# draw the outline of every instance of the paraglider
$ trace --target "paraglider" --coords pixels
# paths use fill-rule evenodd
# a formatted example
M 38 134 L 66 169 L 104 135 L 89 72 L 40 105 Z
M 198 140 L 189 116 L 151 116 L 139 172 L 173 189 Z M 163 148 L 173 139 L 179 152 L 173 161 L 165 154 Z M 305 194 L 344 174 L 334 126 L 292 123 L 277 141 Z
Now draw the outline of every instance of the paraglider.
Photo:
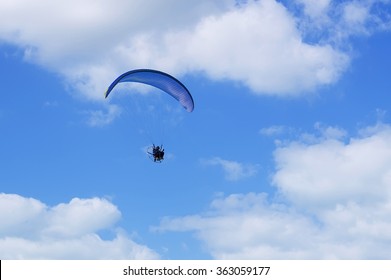
M 192 97 L 188 89 L 178 80 L 174 77 L 166 73 L 160 71 L 148 69 L 138 69 L 129 71 L 121 75 L 116 79 L 112 83 L 107 90 L 105 94 L 106 99 L 112 91 L 115 86 L 119 83 L 128 82 L 134 82 L 146 84 L 160 89 L 167 93 L 180 102 L 180 103 L 188 112 L 192 112 L 194 108 L 194 102 Z
M 187 112 L 192 112 L 194 109 L 194 102 L 192 97 L 189 91 L 184 84 L 174 77 L 166 73 L 160 71 L 149 69 L 136 69 L 124 73 L 114 80 L 108 88 L 105 94 L 105 98 L 107 98 L 116 86 L 120 83 L 129 82 L 140 83 L 148 85 L 159 89 L 166 93 L 178 101 Z M 154 162 L 162 162 L 164 158 L 164 150 L 161 145 L 156 147 L 153 143 L 147 150 L 148 155 L 150 155 Z
M 154 162 L 159 162 L 159 163 L 163 161 L 164 157 L 164 149 L 162 145 L 158 146 L 155 146 L 154 143 L 147 152 L 150 156 L 152 156 Z M 152 152 L 151 150 L 152 148 Z

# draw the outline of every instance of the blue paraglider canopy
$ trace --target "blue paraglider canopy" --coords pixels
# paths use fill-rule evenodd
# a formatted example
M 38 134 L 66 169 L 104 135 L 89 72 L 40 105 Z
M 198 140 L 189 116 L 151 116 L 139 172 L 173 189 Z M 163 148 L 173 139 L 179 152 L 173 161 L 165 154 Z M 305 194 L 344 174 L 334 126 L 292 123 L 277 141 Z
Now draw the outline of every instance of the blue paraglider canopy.
M 138 69 L 129 71 L 121 75 L 116 79 L 112 83 L 107 90 L 105 94 L 106 99 L 113 89 L 118 83 L 129 82 L 134 82 L 146 84 L 154 87 L 158 88 L 167 93 L 177 100 L 188 112 L 192 112 L 194 109 L 194 102 L 192 97 L 189 91 L 179 80 L 172 76 L 166 73 L 160 71 L 148 69 Z

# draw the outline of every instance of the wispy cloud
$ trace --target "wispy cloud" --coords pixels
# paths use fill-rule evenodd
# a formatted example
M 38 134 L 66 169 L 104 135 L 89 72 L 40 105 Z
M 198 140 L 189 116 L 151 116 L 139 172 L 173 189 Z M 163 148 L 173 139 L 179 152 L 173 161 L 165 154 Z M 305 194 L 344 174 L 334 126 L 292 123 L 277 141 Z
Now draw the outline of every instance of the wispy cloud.
M 113 121 L 120 115 L 122 111 L 120 107 L 116 105 L 109 105 L 104 108 L 106 111 L 102 110 L 104 109 L 96 110 L 91 110 L 83 112 L 87 117 L 86 123 L 90 126 L 95 127 L 104 126 L 109 124 Z
M 223 159 L 219 157 L 212 157 L 214 158 L 200 160 L 203 165 L 218 166 L 222 168 L 224 172 L 225 178 L 230 181 L 237 181 L 242 179 L 245 178 L 253 176 L 257 173 L 259 168 L 257 165 L 253 164 L 246 164 L 235 161 L 227 160 Z
M 289 132 L 293 129 L 286 126 L 280 125 L 272 125 L 272 126 L 261 128 L 259 132 L 261 135 L 273 137 L 276 136 L 280 136 L 285 133 Z

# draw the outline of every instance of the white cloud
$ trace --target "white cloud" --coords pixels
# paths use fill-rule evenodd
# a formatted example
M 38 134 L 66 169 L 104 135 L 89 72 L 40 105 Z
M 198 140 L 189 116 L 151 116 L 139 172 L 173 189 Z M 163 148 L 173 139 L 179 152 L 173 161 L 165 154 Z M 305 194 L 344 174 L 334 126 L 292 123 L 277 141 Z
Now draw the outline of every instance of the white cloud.
M 121 115 L 122 110 L 119 106 L 115 105 L 112 104 L 105 107 L 106 111 L 102 110 L 104 109 L 98 110 L 92 110 L 84 112 L 84 113 L 87 117 L 86 123 L 90 126 L 96 127 L 100 126 L 103 126 L 109 124 L 116 118 Z
M 332 126 L 326 126 L 319 122 L 317 122 L 314 127 L 316 128 L 321 135 L 322 138 L 327 139 L 343 139 L 347 136 L 347 132 L 343 129 L 338 127 Z
M 261 128 L 259 132 L 262 135 L 271 137 L 274 136 L 279 136 L 285 134 L 283 133 L 288 133 L 292 131 L 292 128 L 287 127 L 282 125 L 272 125 L 272 126 Z
M 368 5 L 363 5 L 363 3 L 355 2 L 350 2 L 352 3 L 347 3 L 344 9 L 343 17 L 344 19 L 347 24 L 361 25 L 362 26 L 368 18 L 369 16 L 369 12 L 367 6 Z
M 277 148 L 275 154 L 276 170 L 272 177 L 279 194 L 274 198 L 269 198 L 263 193 L 234 194 L 214 199 L 208 211 L 200 214 L 174 218 L 164 218 L 157 229 L 163 231 L 193 231 L 213 257 L 219 259 L 389 259 L 391 255 L 391 149 L 389 144 L 391 140 L 391 126 L 380 124 L 362 129 L 357 136 L 345 142 L 340 139 L 341 133 L 329 133 L 318 138 L 317 142 L 292 141 L 284 146 Z M 323 131 L 328 131 L 327 127 L 323 127 Z
M 320 86 L 336 82 L 348 66 L 351 57 L 330 43 L 332 38 L 321 38 L 311 43 L 305 42 L 305 31 L 298 28 L 303 19 L 292 13 L 279 2 L 273 0 L 251 1 L 237 6 L 233 0 L 219 1 L 152 1 L 126 0 L 104 1 L 56 1 L 40 0 L 36 1 L 16 0 L 0 3 L 0 40 L 14 44 L 24 49 L 26 59 L 45 66 L 63 75 L 70 85 L 83 93 L 83 96 L 96 100 L 103 100 L 102 94 L 108 85 L 118 74 L 133 68 L 158 68 L 176 75 L 188 73 L 205 73 L 210 79 L 238 81 L 258 94 L 285 95 L 299 95 L 310 92 Z M 326 30 L 340 30 L 330 33 L 338 37 L 342 31 L 351 34 L 353 27 L 364 26 L 372 17 L 371 5 L 359 5 L 356 1 L 345 5 L 345 13 L 336 17 L 337 12 L 326 14 L 330 9 L 341 10 L 340 6 L 330 5 L 328 1 L 322 1 L 320 5 L 315 5 L 313 1 L 301 0 L 308 14 L 315 15 L 322 13 L 329 16 L 326 24 L 320 26 Z M 336 28 L 344 21 L 344 29 Z M 329 32 L 318 32 L 327 36 L 331 36 Z
M 39 201 L 31 198 L 25 198 L 17 195 L 5 194 L 0 194 L 0 201 L 1 199 L 0 208 L 0 236 L 2 237 L 8 234 L 17 234 L 22 235 L 29 234 L 33 235 L 37 233 L 34 233 L 35 225 L 41 223 L 40 216 L 44 216 L 46 212 L 46 205 Z
M 372 15 L 370 13 L 370 4 L 363 1 L 362 2 L 358 1 L 355 1 L 347 3 L 343 6 L 342 17 L 342 22 L 345 28 L 348 30 L 354 31 L 354 33 L 358 34 L 362 33 L 365 34 L 369 31 L 367 27 L 368 23 L 371 22 Z
M 317 239 L 318 229 L 312 224 L 310 219 L 300 215 L 282 205 L 268 203 L 266 194 L 249 193 L 244 195 L 240 194 L 231 195 L 227 197 L 214 200 L 210 211 L 201 215 L 196 215 L 173 219 L 167 218 L 162 220 L 159 230 L 168 231 L 196 231 L 198 237 L 205 243 L 206 247 L 213 257 L 219 259 L 267 259 L 290 258 L 309 258 L 308 249 L 314 246 L 308 238 Z M 316 251 L 310 254 L 316 255 Z
M 310 206 L 320 208 L 325 205 L 340 203 L 346 203 L 350 201 L 371 202 L 383 199 L 388 199 L 391 191 L 390 187 L 391 163 L 391 149 L 389 144 L 391 140 L 391 128 L 387 126 L 372 134 L 350 139 L 347 143 L 337 139 L 329 138 L 321 138 L 318 143 L 309 144 L 293 142 L 286 146 L 278 148 L 275 152 L 277 170 L 273 178 L 274 183 L 283 194 L 297 205 Z
M 327 41 L 336 44 L 345 49 L 349 47 L 349 39 L 353 36 L 368 36 L 373 34 L 373 32 L 381 30 L 389 30 L 391 21 L 387 12 L 390 1 L 378 0 L 361 1 L 353 0 L 348 1 L 312 0 L 296 0 L 296 2 L 302 5 L 304 14 L 307 18 L 300 19 L 299 23 L 304 32 L 308 32 L 324 42 Z M 321 39 L 318 35 L 322 33 Z
M 152 259 L 158 258 L 157 254 L 147 247 L 136 243 L 127 236 L 126 232 L 114 228 L 115 223 L 119 220 L 121 214 L 115 205 L 105 199 L 97 198 L 86 199 L 74 198 L 68 203 L 62 203 L 52 207 L 32 198 L 27 198 L 14 194 L 8 194 L 0 193 L 0 259 Z M 104 240 L 97 234 L 101 230 L 111 230 L 116 232 L 112 240 Z
M 125 235 L 119 233 L 111 240 L 104 240 L 95 234 L 88 234 L 72 239 L 58 239 L 36 240 L 14 237 L 10 237 L 0 238 L 1 258 L 4 259 L 155 259 L 158 257 L 156 253 L 144 246 L 137 244 Z
M 282 5 L 274 1 L 260 1 L 249 4 L 245 8 L 230 11 L 218 17 L 210 17 L 203 20 L 197 27 L 192 39 L 190 50 L 193 56 L 197 58 L 198 67 L 212 77 L 220 79 L 226 78 L 242 82 L 256 92 L 263 94 L 294 95 L 311 90 L 320 85 L 334 82 L 346 66 L 348 59 L 346 55 L 335 50 L 331 46 L 310 45 L 303 42 L 300 33 L 296 27 L 295 19 Z
M 103 92 L 111 81 L 121 72 L 138 67 L 156 67 L 166 69 L 166 65 L 149 63 L 166 54 L 160 50 L 152 58 L 148 52 L 138 48 L 139 37 L 151 37 L 158 41 L 168 32 L 186 28 L 198 22 L 200 17 L 214 13 L 221 13 L 230 6 L 229 1 L 193 1 L 180 2 L 173 0 L 164 1 L 142 0 L 118 0 L 110 1 L 100 0 L 96 1 L 90 0 L 83 1 L 69 0 L 50 1 L 46 0 L 29 1 L 25 0 L 1 1 L 0 6 L 0 40 L 14 44 L 24 49 L 26 59 L 45 66 L 63 75 L 70 85 L 81 91 L 84 96 L 97 100 L 102 100 Z M 150 49 L 153 45 L 148 45 L 146 50 Z M 144 60 L 146 53 L 148 61 Z M 173 60 L 167 57 L 167 61 Z
M 48 217 L 48 227 L 42 232 L 45 234 L 63 236 L 78 236 L 98 231 L 102 229 L 111 227 L 120 217 L 120 213 L 114 205 L 107 201 L 95 198 L 86 200 L 75 198 L 68 203 L 62 203 L 52 208 Z M 99 219 L 92 219 L 92 217 L 99 217 Z
M 331 0 L 298 0 L 296 1 L 304 6 L 304 12 L 309 16 L 313 18 L 321 18 L 328 14 L 328 11 L 330 7 L 330 4 Z
M 225 178 L 230 181 L 237 181 L 242 179 L 245 178 L 253 176 L 257 173 L 258 169 L 258 166 L 254 164 L 246 164 L 235 161 L 226 160 L 219 157 L 215 157 L 213 158 L 205 160 L 202 160 L 202 163 L 206 165 L 219 166 L 222 168 L 225 174 Z

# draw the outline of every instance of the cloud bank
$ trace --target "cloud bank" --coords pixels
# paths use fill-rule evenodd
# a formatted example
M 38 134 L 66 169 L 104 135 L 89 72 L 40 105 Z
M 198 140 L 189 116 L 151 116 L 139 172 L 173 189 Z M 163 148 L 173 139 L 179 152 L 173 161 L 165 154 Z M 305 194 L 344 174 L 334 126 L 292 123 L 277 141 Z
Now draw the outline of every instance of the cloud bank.
M 137 0 L 91 1 L 62 0 L 54 2 L 47 0 L 30 1 L 24 0 L 0 2 L 0 41 L 17 46 L 23 51 L 26 60 L 43 66 L 61 75 L 76 92 L 91 100 L 102 100 L 102 93 L 116 76 L 130 69 L 139 68 L 156 68 L 178 75 L 201 73 L 212 80 L 229 80 L 241 83 L 254 93 L 263 95 L 296 96 L 307 94 L 320 86 L 335 83 L 347 68 L 351 59 L 345 44 L 350 35 L 368 34 L 380 26 L 386 26 L 385 20 L 375 14 L 377 1 L 355 1 L 339 4 L 329 1 L 298 1 L 294 3 L 299 9 L 289 9 L 281 3 L 274 0 L 248 1 L 203 1 L 167 1 Z
M 122 215 L 114 204 L 105 199 L 97 198 L 86 199 L 74 198 L 68 203 L 62 203 L 51 207 L 36 199 L 23 197 L 15 194 L 8 194 L 0 193 L 0 259 L 155 259 L 159 257 L 154 251 L 143 245 L 138 244 L 129 238 L 124 231 L 113 227 Z M 111 230 L 116 234 L 112 239 L 106 240 L 101 238 L 98 232 L 104 230 Z
M 391 140 L 391 126 L 383 124 L 361 129 L 356 137 L 347 138 L 340 133 L 330 133 L 341 130 L 333 127 L 322 127 L 323 135 L 314 136 L 308 142 L 308 137 L 298 140 L 288 142 L 276 148 L 274 155 L 276 169 L 272 176 L 272 182 L 276 189 L 276 197 L 269 197 L 264 193 L 233 194 L 216 198 L 212 202 L 208 211 L 204 213 L 173 218 L 164 218 L 157 229 L 164 231 L 192 231 L 214 258 L 221 259 L 389 259 L 391 250 L 391 149 L 389 144 Z

